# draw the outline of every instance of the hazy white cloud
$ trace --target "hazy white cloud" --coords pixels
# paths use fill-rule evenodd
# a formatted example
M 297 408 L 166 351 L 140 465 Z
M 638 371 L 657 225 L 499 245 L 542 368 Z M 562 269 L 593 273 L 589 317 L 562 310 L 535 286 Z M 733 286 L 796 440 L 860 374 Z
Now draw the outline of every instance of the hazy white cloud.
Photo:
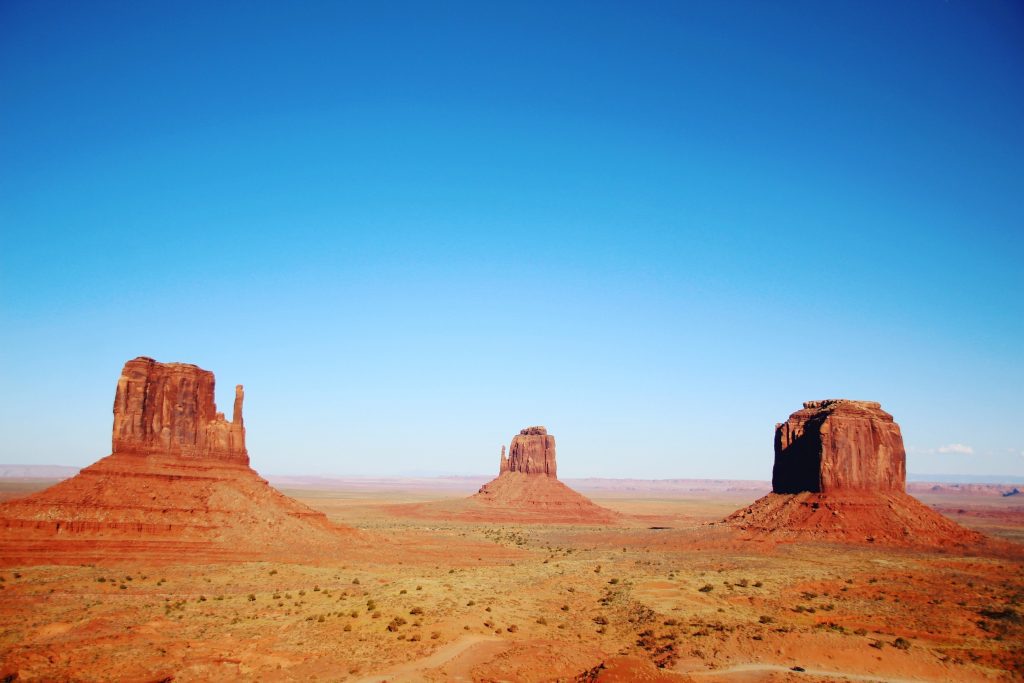
M 953 443 L 938 448 L 936 452 L 946 454 L 951 453 L 971 455 L 974 454 L 974 449 L 969 445 L 958 443 Z

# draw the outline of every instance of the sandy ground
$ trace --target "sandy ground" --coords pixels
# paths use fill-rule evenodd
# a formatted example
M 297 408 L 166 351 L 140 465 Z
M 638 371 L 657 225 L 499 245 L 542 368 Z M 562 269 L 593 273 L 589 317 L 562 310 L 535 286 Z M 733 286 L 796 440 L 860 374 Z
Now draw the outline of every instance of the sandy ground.
M 381 485 L 337 490 L 290 488 L 284 492 L 377 540 L 343 557 L 326 557 L 316 564 L 254 562 L 227 564 L 143 563 L 121 556 L 82 566 L 3 567 L 0 571 L 0 675 L 25 680 L 207 681 L 231 679 L 357 681 L 570 681 L 589 672 L 584 680 L 797 681 L 1018 681 L 1024 661 L 1024 546 L 1013 544 L 960 554 L 854 546 L 741 542 L 725 528 L 703 526 L 754 500 L 761 491 L 593 491 L 594 501 L 626 515 L 622 524 L 596 527 L 465 523 L 393 516 L 389 506 L 461 497 L 461 489 Z M 922 500 L 967 526 L 1018 543 L 1024 538 L 1024 506 L 1016 497 L 920 495 Z M 0 482 L 0 497 L 22 495 L 49 482 Z

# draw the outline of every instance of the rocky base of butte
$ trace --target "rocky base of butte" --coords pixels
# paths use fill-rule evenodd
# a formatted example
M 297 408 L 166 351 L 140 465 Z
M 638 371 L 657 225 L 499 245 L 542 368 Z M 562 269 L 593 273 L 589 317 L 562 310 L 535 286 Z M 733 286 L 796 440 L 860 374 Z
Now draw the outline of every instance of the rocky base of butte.
M 935 512 L 905 492 L 905 452 L 899 427 L 877 402 L 833 399 L 807 402 L 784 423 L 776 424 L 773 492 L 729 516 L 724 522 L 748 536 L 790 540 L 829 540 L 915 546 L 969 545 L 982 541 L 984 537 Z
M 243 387 L 237 386 L 232 422 L 215 410 L 213 373 L 192 365 L 176 363 L 163 364 L 145 357 L 127 362 L 118 383 L 114 406 L 113 453 L 88 467 L 74 477 L 38 493 L 0 505 L 0 555 L 6 564 L 46 559 L 50 563 L 90 561 L 113 555 L 141 555 L 179 561 L 185 554 L 192 559 L 236 559 L 321 552 L 342 547 L 355 536 L 356 531 L 330 523 L 326 516 L 278 492 L 249 467 L 242 413 Z

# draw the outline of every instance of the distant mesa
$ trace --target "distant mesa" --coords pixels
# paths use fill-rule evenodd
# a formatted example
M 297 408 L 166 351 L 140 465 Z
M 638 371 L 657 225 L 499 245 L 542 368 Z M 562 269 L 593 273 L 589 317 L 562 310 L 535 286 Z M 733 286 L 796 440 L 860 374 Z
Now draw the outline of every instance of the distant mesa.
M 542 426 L 524 428 L 513 438 L 507 452 L 502 445 L 499 466 L 499 476 L 485 485 L 468 500 L 481 506 L 499 520 L 560 523 L 609 524 L 617 520 L 619 514 L 595 504 L 557 479 L 557 467 L 555 438 Z
M 557 479 L 556 439 L 542 426 L 524 428 L 514 437 L 508 448 L 501 446 L 498 477 L 483 485 L 476 494 L 462 500 L 390 506 L 389 510 L 397 515 L 425 518 L 455 519 L 465 521 L 492 522 L 603 525 L 617 523 L 621 517 L 618 513 L 597 505 Z
M 244 390 L 237 385 L 231 422 L 215 409 L 213 373 L 190 364 L 160 362 L 141 356 L 126 363 L 118 381 L 113 408 L 112 454 L 83 469 L 79 474 L 35 494 L 0 505 L 0 556 L 6 562 L 76 562 L 140 555 L 175 558 L 235 559 L 340 549 L 357 532 L 329 522 L 324 515 L 278 492 L 250 468 L 243 419 Z
M 755 536 L 872 542 L 902 545 L 964 545 L 980 542 L 984 537 L 960 526 L 906 494 L 906 456 L 899 427 L 877 402 L 830 399 L 807 402 L 785 422 L 776 425 L 772 493 L 726 518 L 725 523 Z

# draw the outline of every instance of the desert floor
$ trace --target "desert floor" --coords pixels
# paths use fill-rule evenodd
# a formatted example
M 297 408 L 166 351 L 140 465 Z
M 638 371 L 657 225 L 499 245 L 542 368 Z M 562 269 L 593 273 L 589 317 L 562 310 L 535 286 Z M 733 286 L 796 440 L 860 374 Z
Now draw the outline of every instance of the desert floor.
M 1019 681 L 1024 659 L 1024 496 L 920 495 L 921 499 L 965 525 L 1011 542 L 978 553 L 813 544 L 776 544 L 740 540 L 727 528 L 706 526 L 758 497 L 753 490 L 693 492 L 582 490 L 598 503 L 627 515 L 620 526 L 595 527 L 462 523 L 405 515 L 401 504 L 460 498 L 473 487 L 377 482 L 372 486 L 282 488 L 288 494 L 363 532 L 349 555 L 304 563 L 198 564 L 183 556 L 179 564 L 154 564 L 123 557 L 83 566 L 0 567 L 0 677 L 17 675 L 17 680 L 232 680 L 243 677 L 271 680 L 422 681 L 675 680 L 686 681 Z M 0 500 L 34 491 L 52 481 L 0 481 Z

